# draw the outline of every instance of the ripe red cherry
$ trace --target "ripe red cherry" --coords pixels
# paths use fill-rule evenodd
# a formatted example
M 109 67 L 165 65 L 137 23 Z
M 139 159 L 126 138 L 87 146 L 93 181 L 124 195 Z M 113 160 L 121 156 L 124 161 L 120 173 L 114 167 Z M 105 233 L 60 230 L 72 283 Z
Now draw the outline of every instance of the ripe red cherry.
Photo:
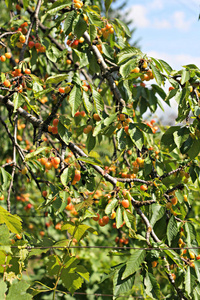
M 124 208 L 128 208 L 129 206 L 129 200 L 128 199 L 124 199 L 124 201 L 123 199 L 121 203 Z

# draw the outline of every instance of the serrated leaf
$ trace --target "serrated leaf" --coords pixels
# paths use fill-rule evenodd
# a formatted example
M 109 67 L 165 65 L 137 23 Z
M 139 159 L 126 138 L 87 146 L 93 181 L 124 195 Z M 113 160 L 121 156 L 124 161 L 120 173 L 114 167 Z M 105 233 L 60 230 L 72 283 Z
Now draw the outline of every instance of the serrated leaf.
M 6 225 L 11 232 L 16 233 L 21 233 L 22 231 L 22 221 L 20 217 L 19 216 L 10 214 L 9 212 L 2 207 L 0 205 L 0 224 L 6 224 Z
M 92 111 L 93 107 L 92 103 L 89 101 L 89 97 L 88 93 L 83 90 L 83 92 L 82 97 L 84 106 L 87 112 L 90 113 Z
M 191 295 L 193 288 L 195 284 L 196 280 L 195 276 L 193 275 L 191 271 L 192 271 L 191 267 L 189 266 L 187 266 L 187 268 L 185 276 L 185 289 L 189 296 L 190 295 Z
M 163 77 L 159 70 L 152 64 L 151 63 L 151 68 L 155 79 L 159 86 L 161 86 L 161 85 L 163 81 Z
M 87 136 L 86 144 L 86 148 L 89 154 L 94 148 L 96 143 L 96 138 L 97 137 L 93 136 L 92 130 Z
M 177 225 L 176 221 L 174 216 L 172 215 L 169 221 L 167 228 L 167 236 L 169 245 L 171 245 L 172 240 L 176 237 L 179 231 Z
M 69 168 L 65 168 L 60 177 L 61 182 L 64 186 L 68 186 L 67 185 L 71 180 L 72 182 L 72 180 L 74 176 L 74 170 L 75 169 L 71 168 L 67 167 Z
M 5 298 L 5 294 L 7 290 L 7 286 L 6 282 L 2 281 L 4 280 L 2 278 L 0 281 L 0 299 L 4 300 Z
M 161 139 L 161 143 L 165 145 L 169 150 L 170 151 L 171 151 L 176 148 L 176 145 L 174 141 L 174 135 L 173 137 L 174 132 L 179 130 L 180 128 L 180 126 L 171 126 L 163 135 Z
M 145 292 L 146 292 L 148 296 L 153 297 L 153 299 L 160 299 L 161 296 L 160 287 L 157 280 L 152 273 L 147 272 L 144 280 L 144 284 L 146 287 Z
M 78 274 L 73 271 L 74 272 L 69 272 L 69 270 L 65 269 L 63 269 L 60 277 L 64 286 L 73 294 L 75 291 L 81 287 L 84 281 L 84 279 Z
M 161 219 L 165 213 L 165 209 L 164 207 L 160 205 L 155 203 L 155 204 L 152 205 L 152 216 L 150 222 L 152 226 L 153 227 L 157 221 Z
M 168 74 L 170 74 L 172 71 L 173 70 L 169 64 L 164 61 L 160 59 L 159 60 L 159 61 L 161 64 L 163 68 L 166 72 Z
M 122 212 L 122 210 L 120 206 L 118 206 L 116 213 L 116 225 L 117 229 L 120 228 L 123 223 Z
M 124 22 L 121 20 L 117 18 L 115 18 L 115 22 L 117 22 L 117 24 L 121 26 L 121 27 L 124 31 L 128 37 L 131 37 L 131 33 L 128 27 L 125 22 Z
M 30 295 L 27 291 L 27 289 L 31 286 L 28 283 L 23 280 L 15 280 L 12 284 L 9 289 L 8 295 L 6 296 L 6 300 L 20 299 L 21 300 L 30 300 L 32 299 L 32 295 Z M 17 298 L 16 297 L 17 295 Z
M 130 123 L 129 126 L 129 135 L 132 141 L 141 152 L 141 150 L 144 144 L 144 137 L 142 131 L 136 127 L 133 123 Z
M 79 225 L 78 225 L 75 231 L 74 238 L 78 241 L 79 241 L 83 238 L 82 237 L 86 235 L 87 231 L 96 235 L 98 235 L 97 231 L 91 227 L 85 224 L 81 224 Z
M 76 85 L 75 84 L 70 93 L 69 99 L 69 102 L 71 106 L 72 110 L 72 116 L 74 116 L 76 112 L 77 112 L 79 108 L 82 103 L 82 95 L 80 87 L 79 87 Z
M 195 231 L 194 227 L 191 223 L 187 222 L 184 225 L 184 226 L 186 233 L 186 242 L 187 240 L 188 247 L 192 246 L 192 242 L 195 238 Z
M 68 144 L 72 136 L 72 133 L 68 131 L 68 130 L 60 121 L 58 124 L 58 133 L 62 140 L 67 144 Z
M 64 24 L 63 29 L 63 30 L 67 35 L 67 32 L 72 26 L 73 21 L 76 13 L 75 12 L 74 10 L 68 13 L 67 14 Z
M 99 166 L 102 166 L 102 164 L 99 160 L 94 157 L 90 157 L 92 156 L 88 157 L 78 157 L 77 159 L 86 163 Z
M 137 56 L 137 55 L 142 53 L 138 48 L 132 47 L 127 47 L 123 49 L 122 50 L 117 56 L 118 58 L 118 63 L 121 63 L 128 59 L 135 57 L 133 56 Z
M 108 203 L 105 209 L 105 213 L 108 214 L 110 214 L 115 207 L 117 206 L 119 201 L 117 200 L 119 199 L 114 199 L 109 203 Z
M 51 150 L 51 148 L 49 147 L 38 147 L 35 151 L 30 153 L 26 155 L 24 161 L 29 161 L 27 160 L 31 159 L 36 156 L 40 153 L 44 151 L 46 152 Z
M 56 0 L 58 1 L 54 2 L 52 6 L 47 10 L 46 15 L 48 14 L 53 15 L 54 15 L 60 10 L 64 8 L 66 8 L 67 5 L 71 5 L 71 0 Z
M 144 260 L 146 255 L 146 251 L 144 250 L 135 250 L 133 253 L 127 261 L 125 266 L 125 270 L 123 274 L 122 279 L 124 279 L 133 274 L 140 268 L 140 266 Z
M 102 20 L 101 21 L 101 16 L 95 12 L 95 13 L 91 11 L 88 11 L 87 15 L 89 19 L 90 23 L 101 28 L 105 25 L 104 24 Z
M 181 83 L 182 85 L 186 83 L 190 78 L 190 72 L 185 69 L 182 71 L 181 79 Z
M 89 27 L 89 32 L 91 44 L 96 37 L 97 35 L 97 29 L 95 25 L 94 24 L 90 24 Z
M 111 4 L 113 0 L 107 0 L 103 1 L 105 2 L 106 13 L 108 11 Z
M 0 167 L 1 175 L 2 173 L 3 184 L 1 185 L 1 189 L 4 190 L 7 188 L 10 182 L 10 181 L 12 178 L 11 174 L 6 171 L 5 170 L 4 168 Z
M 53 88 L 50 88 L 46 89 L 42 90 L 44 91 L 39 91 L 39 92 L 34 94 L 35 99 L 36 98 L 38 98 L 42 97 L 42 96 L 47 94 L 53 90 Z
M 125 294 L 130 291 L 131 291 L 132 288 L 134 283 L 135 277 L 136 276 L 132 275 L 124 279 L 122 279 L 122 276 L 125 269 L 125 266 L 123 266 L 123 267 L 116 271 L 114 275 L 113 282 L 113 294 L 116 296 Z
M 130 220 L 130 216 L 134 216 L 128 212 L 125 210 L 124 209 L 123 218 L 124 216 L 124 220 L 126 224 L 126 225 L 128 228 L 132 228 L 133 226 L 131 224 Z M 134 222 L 134 217 L 133 220 Z
M 87 29 L 87 24 L 81 15 L 79 15 L 79 17 L 78 21 L 75 26 L 74 30 L 74 34 L 76 35 L 78 39 L 83 36 L 84 33 Z
M 94 88 L 92 91 L 92 94 L 94 102 L 95 111 L 99 114 L 101 114 L 101 110 L 102 112 L 104 108 L 104 103 L 102 98 L 100 94 L 101 93 L 98 93 Z
M 58 83 L 63 81 L 68 78 L 69 75 L 67 74 L 58 74 L 51 76 L 47 78 L 46 83 L 47 84 Z
M 101 46 L 102 44 L 102 49 L 103 53 L 108 59 L 113 60 L 114 50 L 115 49 L 113 49 L 106 43 L 102 43 Z
M 56 276 L 54 275 L 58 274 L 60 267 L 61 262 L 60 261 L 59 257 L 58 257 L 55 255 L 50 255 L 48 258 L 48 262 L 46 263 L 47 273 L 51 276 Z

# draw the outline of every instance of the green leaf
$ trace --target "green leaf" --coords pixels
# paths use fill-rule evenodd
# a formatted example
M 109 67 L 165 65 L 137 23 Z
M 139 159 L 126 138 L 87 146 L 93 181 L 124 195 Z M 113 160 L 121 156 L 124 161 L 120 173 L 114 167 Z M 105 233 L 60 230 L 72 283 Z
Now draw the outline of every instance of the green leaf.
M 31 300 L 32 298 L 32 296 L 31 295 L 27 293 L 27 289 L 31 286 L 28 283 L 23 280 L 17 281 L 19 280 L 15 280 L 12 284 L 9 289 L 8 295 L 6 296 L 6 300 L 20 299 L 21 300 Z M 16 297 L 17 295 L 17 299 Z
M 190 295 L 191 295 L 192 292 L 196 282 L 196 278 L 195 277 L 192 273 L 192 268 L 189 266 L 187 266 L 187 268 L 185 276 L 185 289 L 189 296 Z
M 164 207 L 160 205 L 155 203 L 156 204 L 154 204 L 150 207 L 152 207 L 152 216 L 150 222 L 152 226 L 153 227 L 157 221 L 161 219 L 165 213 L 165 209 Z
M 183 143 L 184 142 L 185 142 L 190 132 L 188 127 L 184 127 L 180 128 L 177 132 L 176 130 L 173 134 L 174 138 L 174 142 L 175 142 L 177 147 L 180 148 Z
M 112 210 L 114 210 L 114 209 L 118 204 L 119 200 L 118 202 L 118 199 L 114 198 L 116 199 L 114 199 L 109 203 L 107 205 L 105 209 L 105 213 L 107 214 L 111 214 Z
M 39 91 L 39 92 L 34 94 L 35 98 L 39 98 L 42 97 L 42 96 L 47 94 L 53 90 L 53 88 L 49 88 L 47 89 L 42 90 L 44 91 Z
M 51 276 L 56 276 L 54 275 L 58 274 L 60 267 L 61 262 L 60 261 L 59 257 L 58 257 L 55 255 L 51 255 L 49 256 L 48 257 L 48 262 L 46 263 L 47 273 Z
M 127 145 L 127 135 L 124 130 L 123 128 L 122 128 L 118 130 L 117 133 L 116 137 L 117 139 L 118 145 L 118 149 L 121 150 L 122 150 L 126 149 Z
M 82 97 L 84 106 L 87 112 L 90 113 L 92 111 L 93 107 L 92 103 L 89 101 L 89 97 L 88 93 L 83 90 Z
M 48 152 L 52 149 L 49 147 L 38 147 L 35 151 L 30 153 L 26 155 L 24 161 L 27 161 L 38 155 L 40 153 L 44 151 L 47 152 L 48 150 Z
M 69 102 L 71 106 L 72 110 L 72 116 L 74 116 L 76 112 L 77 112 L 79 108 L 82 103 L 82 95 L 80 87 L 79 87 L 76 85 L 75 84 L 70 93 L 69 99 Z
M 111 4 L 113 0 L 104 0 L 105 4 L 106 12 L 108 11 Z
M 90 24 L 89 27 L 89 32 L 91 44 L 96 37 L 97 35 L 97 29 L 95 25 L 94 24 Z
M 144 139 L 142 131 L 136 127 L 133 123 L 130 123 L 129 126 L 129 135 L 132 141 L 141 152 L 141 148 L 142 149 L 144 143 Z
M 136 277 L 132 275 L 124 279 L 122 279 L 122 276 L 125 269 L 125 266 L 123 266 L 123 267 L 116 271 L 114 275 L 113 282 L 113 293 L 115 296 L 115 297 L 119 295 L 122 296 L 119 298 L 123 297 L 123 294 L 125 294 L 131 290 L 133 286 L 135 278 Z
M 160 85 L 161 85 L 163 81 L 163 77 L 159 70 L 152 64 L 151 63 L 151 68 L 156 81 L 160 87 Z
M 89 12 L 87 13 L 90 23 L 101 28 L 105 25 L 104 24 L 102 20 L 101 21 L 101 16 L 98 14 L 91 11 L 87 11 Z
M 136 222 L 135 216 L 131 213 L 125 210 L 124 211 L 124 215 L 123 213 L 124 220 L 126 224 L 126 225 L 128 228 L 133 229 L 133 226 L 135 230 L 135 220 Z
M 159 86 L 154 84 L 151 85 L 154 91 L 164 100 L 166 98 L 166 94 L 164 90 Z
M 49 45 L 47 52 L 46 50 L 46 55 L 49 60 L 55 63 L 60 56 L 62 55 L 61 53 L 55 46 L 51 45 L 50 47 Z
M 104 108 L 104 103 L 102 98 L 100 94 L 101 93 L 98 93 L 93 87 L 92 93 L 94 102 L 95 110 L 98 114 L 101 114 L 101 110 L 102 112 Z
M 72 236 L 75 230 L 76 225 L 73 223 L 69 221 L 65 223 L 62 225 L 62 226 L 61 230 L 64 231 L 62 230 L 67 230 Z
M 76 35 L 78 39 L 83 36 L 84 33 L 87 29 L 87 24 L 81 15 L 79 15 L 78 21 L 75 26 L 74 30 L 74 34 Z
M 87 231 L 96 235 L 98 235 L 97 231 L 91 227 L 85 224 L 80 224 L 76 229 L 74 237 L 77 241 L 79 241 L 83 238 L 82 237 L 86 236 Z
M 120 228 L 123 223 L 122 212 L 122 210 L 120 206 L 118 206 L 116 213 L 116 225 L 117 229 Z
M 58 133 L 62 140 L 67 144 L 68 144 L 71 139 L 72 135 L 72 133 L 68 131 L 68 130 L 60 121 L 58 124 Z
M 193 142 L 194 143 L 190 146 L 192 147 L 187 151 L 187 153 L 192 160 L 199 154 L 200 150 L 200 141 L 199 139 L 195 139 Z
M 146 272 L 146 275 L 144 280 L 144 284 L 146 287 L 145 292 L 146 292 L 148 296 L 153 297 L 153 299 L 160 299 L 161 296 L 160 287 L 157 280 L 152 273 L 148 272 Z
M 195 231 L 194 227 L 191 223 L 187 222 L 184 225 L 186 233 L 187 237 L 186 235 L 186 240 L 189 248 L 190 247 L 192 246 L 192 241 L 195 240 Z
M 3 299 L 1 300 L 5 299 L 5 294 L 7 290 L 7 286 L 5 282 L 4 282 L 2 278 L 0 281 L 0 299 Z
M 0 205 L 0 224 L 4 224 L 5 223 L 9 230 L 14 233 L 21 233 L 22 231 L 22 226 L 21 222 L 22 222 L 21 218 L 19 216 L 10 214 L 9 212 L 2 207 Z
M 89 154 L 93 149 L 95 146 L 96 142 L 96 138 L 97 137 L 93 136 L 92 130 L 91 132 L 89 132 L 88 136 L 87 134 L 86 147 Z
M 47 78 L 46 83 L 47 84 L 58 83 L 63 81 L 68 78 L 69 75 L 67 74 L 58 74 L 51 76 Z
M 71 30 L 72 24 L 76 13 L 74 10 L 72 11 L 68 13 L 67 12 L 67 16 L 64 23 L 63 30 L 65 33 L 66 34 L 68 34 L 68 30 L 72 31 Z
M 174 250 L 170 250 L 171 249 L 167 250 L 163 250 L 172 260 L 175 264 L 177 264 L 178 267 L 183 270 L 185 268 L 181 265 L 183 264 L 180 264 L 180 258 L 179 254 L 177 254 Z M 162 246 L 165 248 L 166 248 L 166 246 Z
M 125 266 L 125 270 L 123 274 L 122 279 L 124 279 L 133 274 L 139 269 L 141 264 L 142 264 L 144 260 L 146 255 L 146 251 L 144 250 L 135 250 L 128 260 L 127 261 Z
M 128 27 L 125 23 L 126 22 L 124 22 L 121 20 L 117 18 L 115 18 L 115 22 L 119 25 L 121 26 L 121 27 L 128 37 L 131 37 L 131 33 Z
M 72 182 L 72 180 L 74 176 L 74 170 L 75 169 L 71 168 L 67 167 L 69 168 L 65 168 L 60 177 L 61 182 L 64 186 L 68 186 L 67 185 L 71 180 Z
M 169 64 L 164 61 L 160 59 L 159 60 L 159 61 L 161 64 L 163 68 L 166 72 L 168 74 L 170 74 L 172 71 L 173 70 Z
M 126 78 L 130 73 L 132 69 L 133 70 L 138 64 L 138 63 L 135 59 L 131 59 L 129 60 L 120 66 L 120 75 L 121 73 L 122 77 Z
M 6 172 L 4 168 L 0 167 L 1 175 L 2 173 L 3 185 L 0 180 L 1 185 L 1 189 L 4 190 L 7 188 L 10 183 L 10 181 L 12 178 L 12 176 L 7 171 Z
M 176 148 L 176 145 L 174 141 L 174 132 L 179 130 L 180 128 L 180 126 L 171 126 L 163 135 L 161 139 L 161 143 L 169 149 L 169 151 L 171 151 Z
M 177 225 L 176 221 L 174 216 L 172 215 L 169 221 L 167 228 L 167 236 L 170 247 L 171 245 L 172 240 L 176 237 L 179 231 Z
M 87 157 L 78 157 L 77 159 L 86 163 L 99 166 L 102 166 L 102 164 L 99 160 L 94 157 L 89 156 Z
M 185 69 L 184 69 L 182 73 L 181 79 L 181 83 L 182 85 L 186 83 L 190 78 L 190 72 Z
M 72 294 L 78 289 L 81 287 L 84 281 L 84 280 L 79 274 L 75 273 L 76 269 L 73 269 L 73 271 L 69 271 L 68 269 L 63 269 L 61 275 L 61 279 L 63 284 Z
M 117 56 L 118 58 L 118 63 L 121 63 L 127 60 L 128 59 L 135 57 L 133 56 L 137 56 L 137 55 L 142 53 L 138 48 L 132 47 L 127 47 L 123 49 L 122 50 Z
M 54 2 L 52 6 L 47 10 L 46 15 L 48 14 L 53 15 L 54 15 L 60 10 L 64 8 L 66 8 L 67 5 L 71 5 L 71 0 L 56 0 L 58 1 Z

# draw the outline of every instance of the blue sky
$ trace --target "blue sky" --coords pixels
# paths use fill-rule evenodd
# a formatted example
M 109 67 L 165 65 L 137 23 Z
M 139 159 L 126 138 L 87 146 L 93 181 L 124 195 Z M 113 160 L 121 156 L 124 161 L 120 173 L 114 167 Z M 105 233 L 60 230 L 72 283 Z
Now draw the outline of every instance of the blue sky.
M 193 63 L 200 67 L 200 21 L 197 20 L 200 12 L 200 0 L 127 0 L 127 7 L 129 11 L 129 18 L 133 19 L 136 30 L 135 34 L 133 35 L 134 39 L 140 39 L 139 45 L 141 46 L 141 50 L 145 53 L 156 58 L 160 58 L 165 60 L 175 69 L 180 69 L 182 65 L 186 64 Z
M 126 0 L 127 4 L 126 8 L 129 12 L 129 19 L 133 19 L 133 24 L 136 30 L 133 36 L 133 40 L 140 39 L 139 43 L 141 50 L 149 56 L 160 59 L 162 59 L 169 63 L 173 69 L 178 70 L 182 69 L 182 66 L 188 64 L 196 64 L 200 69 L 200 21 L 198 21 L 200 10 L 200 0 Z M 158 117 L 164 123 L 168 124 L 175 121 L 177 114 L 177 105 L 173 98 L 170 102 L 171 104 L 171 108 L 162 101 L 164 108 L 164 112 L 159 109 L 156 112 L 154 117 Z M 164 88 L 168 92 L 169 85 L 168 83 Z M 118 0 L 116 4 L 122 3 L 124 0 Z

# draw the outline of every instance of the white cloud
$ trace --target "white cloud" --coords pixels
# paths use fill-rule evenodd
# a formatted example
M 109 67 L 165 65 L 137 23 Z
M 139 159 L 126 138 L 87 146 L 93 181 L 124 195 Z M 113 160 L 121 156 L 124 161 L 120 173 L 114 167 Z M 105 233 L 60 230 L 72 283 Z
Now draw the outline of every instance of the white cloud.
M 188 31 L 194 21 L 195 20 L 189 19 L 189 21 L 184 11 L 180 10 L 175 11 L 172 16 L 171 13 L 168 17 L 162 18 L 163 14 L 164 13 L 160 14 L 160 9 L 162 12 L 167 4 L 168 3 L 164 0 L 155 0 L 152 2 L 148 2 L 150 3 L 132 5 L 128 10 L 129 18 L 134 20 L 134 25 L 139 28 L 145 28 L 168 29 L 177 29 L 180 31 Z M 153 11 L 154 15 L 157 13 L 156 17 L 151 15 Z
M 167 29 L 171 28 L 171 25 L 169 21 L 167 20 L 160 20 L 158 19 L 154 21 L 153 26 L 156 28 L 163 29 Z
M 135 27 L 144 28 L 149 27 L 150 23 L 147 17 L 148 12 L 147 8 L 143 5 L 133 5 L 129 10 L 129 17 L 132 18 L 133 18 Z
M 175 28 L 179 29 L 180 30 L 186 31 L 189 30 L 192 23 L 192 21 L 191 20 L 187 20 L 184 12 L 182 11 L 177 11 L 173 14 L 172 18 Z

